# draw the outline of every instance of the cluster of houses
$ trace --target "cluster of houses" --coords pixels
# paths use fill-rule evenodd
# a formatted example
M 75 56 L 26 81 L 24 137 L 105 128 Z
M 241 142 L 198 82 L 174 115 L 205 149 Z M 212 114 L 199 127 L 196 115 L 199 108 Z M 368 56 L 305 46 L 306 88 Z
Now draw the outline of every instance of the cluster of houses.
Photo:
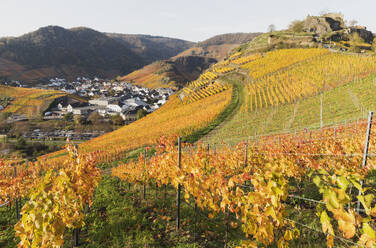
M 47 84 L 42 84 L 32 87 L 40 89 L 47 89 L 58 90 L 90 99 L 88 102 L 81 102 L 76 100 L 63 98 L 56 99 L 56 107 L 49 110 L 44 114 L 44 119 L 60 119 L 69 112 L 75 115 L 80 115 L 87 118 L 91 113 L 96 112 L 105 117 L 116 115 L 120 115 L 127 124 L 135 120 L 137 112 L 142 109 L 148 113 L 153 112 L 165 103 L 174 91 L 169 88 L 165 88 L 151 89 L 138 86 L 125 81 L 106 80 L 97 78 L 92 79 L 84 77 L 77 77 L 74 81 L 70 82 L 63 78 L 51 78 Z M 9 81 L 1 84 L 16 87 L 27 87 L 27 84 L 17 81 Z
M 95 78 L 91 79 L 84 77 L 77 77 L 75 81 L 69 82 L 62 78 L 58 78 L 50 79 L 47 85 L 40 86 L 40 88 L 58 90 L 64 91 L 68 93 L 77 95 L 83 97 L 91 98 L 100 96 L 105 97 L 136 97 L 145 98 L 142 100 L 147 101 L 147 97 L 153 99 L 152 93 L 154 96 L 156 92 L 152 92 L 153 90 L 137 86 L 125 81 L 107 80 Z M 174 90 L 167 88 L 169 89 L 163 89 L 161 93 L 168 92 L 172 94 Z
M 41 89 L 50 89 L 64 91 L 70 94 L 56 99 L 49 109 L 44 112 L 43 120 L 63 119 L 69 112 L 75 116 L 79 115 L 81 119 L 89 119 L 92 113 L 97 113 L 103 117 L 104 121 L 108 121 L 111 116 L 119 115 L 124 121 L 124 123 L 128 124 L 136 120 L 138 111 L 142 110 L 145 113 L 151 113 L 163 105 L 174 92 L 171 88 L 165 88 L 151 89 L 137 86 L 125 81 L 118 82 L 114 80 L 90 79 L 83 77 L 79 77 L 71 83 L 61 78 L 53 78 L 46 84 L 35 85 L 31 86 L 18 81 L 0 82 L 0 84 L 16 87 L 31 87 Z M 41 140 L 54 139 L 64 137 L 68 137 L 79 140 L 86 140 L 100 135 L 104 132 L 84 133 L 74 133 L 73 131 L 57 130 L 53 132 L 49 132 L 37 129 L 32 132 L 24 133 L 25 138 Z M 14 115 L 8 118 L 8 123 L 29 120 L 26 116 Z M 76 95 L 83 98 L 72 97 L 72 95 Z M 0 113 L 2 109 L 3 106 L 0 106 Z
M 95 78 L 93 80 L 82 77 L 71 83 L 67 83 L 65 79 L 58 79 L 60 78 L 51 79 L 47 89 L 56 89 L 63 90 L 71 94 L 88 97 L 90 100 L 87 102 L 81 102 L 76 100 L 60 98 L 56 100 L 56 107 L 45 113 L 45 119 L 61 118 L 68 113 L 85 117 L 89 117 L 91 113 L 96 112 L 103 117 L 107 117 L 119 114 L 126 123 L 130 123 L 136 120 L 137 112 L 142 109 L 147 113 L 153 112 L 165 103 L 173 92 L 171 88 L 165 88 L 151 89 L 137 86 L 127 82 L 108 81 Z

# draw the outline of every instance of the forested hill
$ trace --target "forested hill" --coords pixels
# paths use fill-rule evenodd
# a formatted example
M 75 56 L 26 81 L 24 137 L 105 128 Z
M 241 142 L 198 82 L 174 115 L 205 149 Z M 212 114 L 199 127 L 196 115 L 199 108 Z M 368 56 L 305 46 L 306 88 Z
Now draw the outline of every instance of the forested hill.
M 36 31 L 14 38 L 4 38 L 0 39 L 0 79 L 13 79 L 33 82 L 55 76 L 65 77 L 69 79 L 78 76 L 89 76 L 112 77 L 126 74 L 147 64 L 155 60 L 164 59 L 175 55 L 191 46 L 192 42 L 169 38 L 140 35 L 122 35 L 106 34 L 87 28 L 79 28 L 67 29 L 56 26 L 49 26 L 41 28 Z
M 117 40 L 121 42 L 128 47 L 137 54 L 141 56 L 145 63 L 152 63 L 153 61 L 160 60 L 168 59 L 183 51 L 191 47 L 196 43 L 188 41 L 179 39 L 157 36 L 146 35 L 138 34 L 127 34 L 107 33 L 106 35 Z

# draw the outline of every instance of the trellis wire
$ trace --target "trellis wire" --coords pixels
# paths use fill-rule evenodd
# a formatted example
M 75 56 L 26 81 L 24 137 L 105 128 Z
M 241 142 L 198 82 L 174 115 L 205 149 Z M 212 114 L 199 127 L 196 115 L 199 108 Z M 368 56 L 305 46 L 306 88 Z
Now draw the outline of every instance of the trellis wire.
M 306 228 L 316 232 L 321 233 L 326 235 L 326 233 L 320 230 L 318 230 L 307 225 L 290 219 L 288 218 L 283 217 L 285 220 L 289 221 Z M 366 247 L 366 246 L 358 244 L 348 239 L 343 238 L 336 235 L 330 235 L 344 242 L 361 247 Z

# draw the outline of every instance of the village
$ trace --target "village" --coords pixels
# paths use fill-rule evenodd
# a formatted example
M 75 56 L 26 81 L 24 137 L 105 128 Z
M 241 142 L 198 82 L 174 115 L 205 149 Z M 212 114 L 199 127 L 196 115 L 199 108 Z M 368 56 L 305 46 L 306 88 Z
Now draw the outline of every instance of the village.
M 156 110 L 164 104 L 174 92 L 171 88 L 165 88 L 151 89 L 138 86 L 129 82 L 112 80 L 105 80 L 96 78 L 92 79 L 84 77 L 77 77 L 75 81 L 70 82 L 62 78 L 52 78 L 46 83 L 33 86 L 31 88 L 65 91 L 68 95 L 56 99 L 49 109 L 44 112 L 42 117 L 43 121 L 56 120 L 62 120 L 82 123 L 91 123 L 94 118 L 100 118 L 102 122 L 108 123 L 115 121 L 117 125 L 129 124 L 142 117 Z M 64 138 L 72 138 L 78 140 L 87 140 L 98 136 L 106 132 L 102 130 L 97 130 L 90 132 L 81 133 L 73 130 L 63 130 L 65 129 L 50 131 L 38 129 L 23 133 L 24 138 L 42 140 L 54 140 Z M 15 115 L 7 119 L 9 123 L 27 121 L 29 117 L 23 116 Z M 3 82 L 0 84 L 15 87 L 28 87 L 24 83 L 17 81 Z
M 157 109 L 165 103 L 173 92 L 173 90 L 169 88 L 150 89 L 142 87 L 123 81 L 120 82 L 116 81 L 101 80 L 95 77 L 93 80 L 83 77 L 78 77 L 76 81 L 69 83 L 64 79 L 55 78 L 50 80 L 50 82 L 45 89 L 52 89 L 65 91 L 65 92 L 88 98 L 88 103 L 71 100 L 59 102 L 55 108 L 45 113 L 45 117 L 50 116 L 60 118 L 68 113 L 73 113 L 73 115 L 79 115 L 87 117 L 94 112 L 99 113 L 102 117 L 118 115 L 128 124 L 136 120 L 136 116 L 138 111 L 142 110 L 146 113 L 151 113 Z

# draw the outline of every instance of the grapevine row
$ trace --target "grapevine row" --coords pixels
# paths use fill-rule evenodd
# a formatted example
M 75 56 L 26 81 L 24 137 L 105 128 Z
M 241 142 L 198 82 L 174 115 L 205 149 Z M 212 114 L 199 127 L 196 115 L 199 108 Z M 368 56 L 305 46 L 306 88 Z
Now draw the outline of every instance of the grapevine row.
M 256 109 L 271 106 L 276 106 L 287 103 L 292 103 L 299 99 L 315 95 L 325 90 L 339 86 L 352 81 L 358 77 L 363 77 L 376 71 L 376 58 L 365 56 L 334 54 L 335 53 L 321 57 L 317 57 L 306 62 L 303 62 L 293 67 L 286 70 L 267 75 L 255 80 L 247 85 L 248 99 L 248 108 L 252 111 Z M 303 60 L 306 56 L 301 57 L 297 57 Z M 270 63 L 269 66 L 273 67 L 274 63 Z
M 185 199 L 194 199 L 199 207 L 209 209 L 211 218 L 218 213 L 229 211 L 241 221 L 244 233 L 252 238 L 245 243 L 256 245 L 255 241 L 267 245 L 271 244 L 277 239 L 279 246 L 286 247 L 291 239 L 298 238 L 298 232 L 292 222 L 285 219 L 287 206 L 286 201 L 290 194 L 291 187 L 288 182 L 293 178 L 299 181 L 306 177 L 319 188 L 325 208 L 317 209 L 322 224 L 323 232 L 327 234 L 327 246 L 334 247 L 334 236 L 341 236 L 345 239 L 350 239 L 365 247 L 373 247 L 376 243 L 374 238 L 376 227 L 373 223 L 369 223 L 369 218 L 376 217 L 376 204 L 374 200 L 374 189 L 362 187 L 360 182 L 364 180 L 370 171 L 376 168 L 375 160 L 371 157 L 367 168 L 361 168 L 362 156 L 344 156 L 348 154 L 359 154 L 363 149 L 363 135 L 365 131 L 365 125 L 361 125 L 351 137 L 347 137 L 340 140 L 335 139 L 331 130 L 313 133 L 310 138 L 327 137 L 323 142 L 311 143 L 307 145 L 300 145 L 310 141 L 297 138 L 292 135 L 283 137 L 282 143 L 270 142 L 276 137 L 266 137 L 255 144 L 249 142 L 245 153 L 244 142 L 233 148 L 224 146 L 209 154 L 204 146 L 199 146 L 195 149 L 185 146 L 181 155 L 181 167 L 177 166 L 178 153 L 176 152 L 175 139 L 161 138 L 156 154 L 145 167 L 142 155 L 138 161 L 121 165 L 113 170 L 113 175 L 132 183 L 146 183 L 153 180 L 159 185 L 170 184 L 176 188 L 181 184 L 185 191 Z M 357 213 L 354 207 L 358 198 L 366 212 L 366 216 Z M 355 199 L 351 192 L 351 186 L 360 192 L 360 196 Z M 281 230 L 284 235 L 275 237 L 277 230 Z M 253 190 L 246 190 L 241 185 L 249 185 Z M 334 229 L 333 222 L 338 223 L 338 230 Z M 299 154 L 319 154 L 314 156 L 306 156 Z M 339 134 L 344 131 L 339 128 L 335 130 Z M 370 144 L 374 144 L 374 137 Z M 320 156 L 324 154 L 332 156 Z M 372 151 L 376 150 L 371 146 Z

